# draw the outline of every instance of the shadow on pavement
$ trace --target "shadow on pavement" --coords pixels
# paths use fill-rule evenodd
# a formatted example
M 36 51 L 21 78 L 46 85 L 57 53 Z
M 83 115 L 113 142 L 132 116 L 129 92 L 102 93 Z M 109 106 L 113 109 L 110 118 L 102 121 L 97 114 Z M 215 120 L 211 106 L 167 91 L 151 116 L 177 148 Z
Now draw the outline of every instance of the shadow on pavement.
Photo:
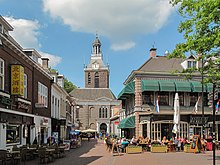
M 91 139 L 90 141 L 84 140 L 82 140 L 82 144 L 80 148 L 72 149 L 70 151 L 66 151 L 66 156 L 63 158 L 55 159 L 55 161 L 48 164 L 59 165 L 72 165 L 70 164 L 79 165 L 86 165 L 102 157 L 103 156 L 93 156 L 85 155 L 93 148 L 95 148 L 95 145 L 98 144 L 97 139 Z M 35 158 L 35 160 L 31 161 L 26 161 L 26 165 L 35 165 L 40 164 L 39 162 L 39 158 Z

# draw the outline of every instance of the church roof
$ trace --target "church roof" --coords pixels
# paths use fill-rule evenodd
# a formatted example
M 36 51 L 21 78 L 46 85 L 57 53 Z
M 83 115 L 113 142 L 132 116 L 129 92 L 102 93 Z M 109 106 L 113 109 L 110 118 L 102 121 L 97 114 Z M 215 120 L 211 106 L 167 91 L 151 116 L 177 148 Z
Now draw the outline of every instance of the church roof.
M 83 89 L 77 88 L 70 92 L 70 96 L 81 101 L 96 100 L 103 98 L 106 98 L 112 100 L 116 100 L 116 98 L 112 92 L 109 88 L 81 88 Z
M 101 43 L 98 37 L 96 35 L 96 38 L 93 43 L 93 47 L 95 45 L 101 45 Z

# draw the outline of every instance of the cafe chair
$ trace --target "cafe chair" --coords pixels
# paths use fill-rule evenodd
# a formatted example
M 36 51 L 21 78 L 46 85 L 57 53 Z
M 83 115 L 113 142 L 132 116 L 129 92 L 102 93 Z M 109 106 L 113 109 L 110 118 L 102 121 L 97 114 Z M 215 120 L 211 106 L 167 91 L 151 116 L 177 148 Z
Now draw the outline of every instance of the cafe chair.
M 9 154 L 7 150 L 0 150 L 0 161 L 2 165 L 7 165 L 9 161 L 9 164 L 11 164 L 12 160 L 12 158 L 10 154 Z
M 49 161 L 49 155 L 47 151 L 46 153 L 46 148 L 39 148 L 38 151 L 39 156 L 40 164 L 43 163 L 48 163 Z

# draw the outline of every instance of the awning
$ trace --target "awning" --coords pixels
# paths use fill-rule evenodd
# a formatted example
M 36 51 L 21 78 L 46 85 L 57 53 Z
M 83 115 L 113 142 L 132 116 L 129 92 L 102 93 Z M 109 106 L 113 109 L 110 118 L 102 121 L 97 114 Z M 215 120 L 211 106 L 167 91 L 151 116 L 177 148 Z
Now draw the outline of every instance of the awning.
M 202 92 L 202 86 L 201 82 L 195 81 L 190 81 L 192 86 L 192 92 Z M 204 87 L 204 92 L 205 90 L 205 85 Z
M 135 92 L 135 86 L 134 82 L 131 82 L 127 84 L 119 94 L 118 97 L 119 99 L 122 95 L 127 94 L 134 94 Z
M 135 128 L 135 116 L 131 116 L 129 117 L 128 117 L 124 119 L 122 119 L 118 126 L 119 129 L 131 128 Z
M 157 80 L 142 80 L 142 92 L 147 91 L 159 91 L 159 84 Z
M 213 92 L 213 84 L 212 83 L 208 83 L 206 86 L 207 92 Z
M 181 92 L 191 92 L 192 86 L 191 88 L 191 83 L 187 81 L 174 81 L 176 87 L 176 91 Z
M 171 91 L 175 91 L 175 85 L 173 81 L 164 80 L 160 80 L 158 81 L 160 86 L 160 91 L 169 91 L 167 92 Z

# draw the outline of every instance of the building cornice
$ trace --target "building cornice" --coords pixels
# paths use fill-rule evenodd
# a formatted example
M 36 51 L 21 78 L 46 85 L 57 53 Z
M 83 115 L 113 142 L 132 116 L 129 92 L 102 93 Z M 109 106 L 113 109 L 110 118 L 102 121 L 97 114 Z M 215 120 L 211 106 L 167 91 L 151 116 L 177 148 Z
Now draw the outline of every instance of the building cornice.
M 52 78 L 49 73 L 44 70 L 41 66 L 39 66 L 41 65 L 35 62 L 30 58 L 20 49 L 12 42 L 7 38 L 4 35 L 0 34 L 1 39 L 4 45 L 8 46 L 8 48 L 9 48 L 14 52 L 25 61 L 36 68 L 39 71 L 48 78 L 52 80 Z

